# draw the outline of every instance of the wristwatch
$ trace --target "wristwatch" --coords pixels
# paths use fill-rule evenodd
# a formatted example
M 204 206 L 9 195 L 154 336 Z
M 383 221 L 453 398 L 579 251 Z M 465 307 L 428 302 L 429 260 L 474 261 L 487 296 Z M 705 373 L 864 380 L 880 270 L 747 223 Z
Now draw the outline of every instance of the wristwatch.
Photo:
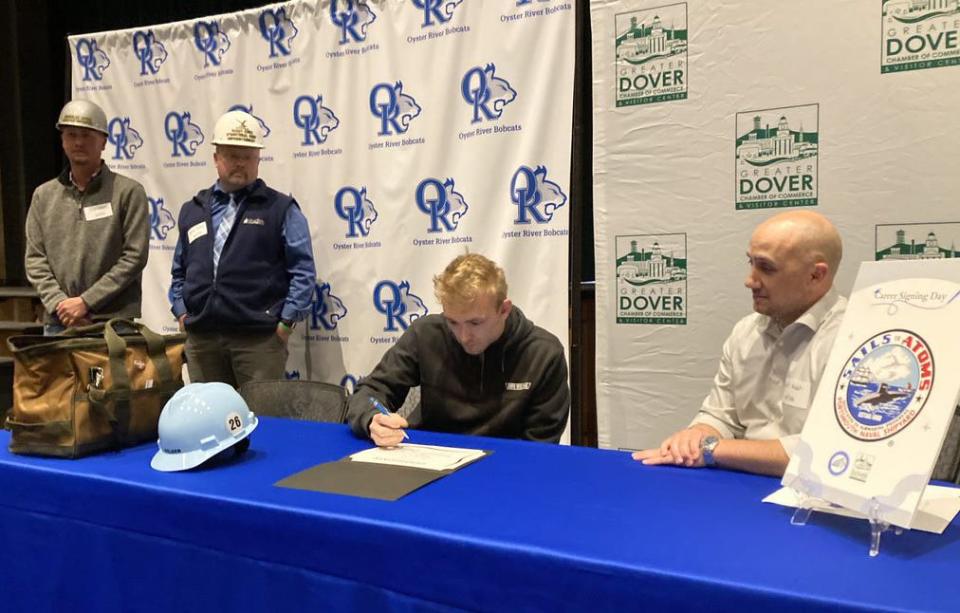
M 706 466 L 711 467 L 716 466 L 716 461 L 714 457 L 714 452 L 719 442 L 719 438 L 713 435 L 709 435 L 701 439 L 700 446 L 700 450 Z

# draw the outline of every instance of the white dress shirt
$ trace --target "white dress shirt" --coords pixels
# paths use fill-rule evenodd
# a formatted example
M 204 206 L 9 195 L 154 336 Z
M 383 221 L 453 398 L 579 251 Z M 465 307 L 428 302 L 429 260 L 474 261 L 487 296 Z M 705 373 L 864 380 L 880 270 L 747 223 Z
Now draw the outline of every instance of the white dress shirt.
M 755 440 L 779 439 L 788 455 L 796 444 L 823 372 L 848 301 L 832 288 L 823 297 L 795 321 L 782 329 L 772 318 L 756 313 L 746 316 L 737 323 L 724 344 L 718 371 L 711 390 L 691 424 L 702 423 L 717 429 L 724 438 L 739 438 Z

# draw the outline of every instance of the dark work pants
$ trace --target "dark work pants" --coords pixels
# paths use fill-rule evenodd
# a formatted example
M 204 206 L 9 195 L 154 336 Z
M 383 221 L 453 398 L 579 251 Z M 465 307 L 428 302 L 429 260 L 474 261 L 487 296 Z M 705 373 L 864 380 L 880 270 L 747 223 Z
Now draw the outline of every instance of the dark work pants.
M 284 379 L 284 371 L 288 353 L 286 343 L 274 332 L 245 333 L 189 332 L 185 347 L 188 371 L 191 382 L 223 382 L 238 388 L 248 381 L 259 380 Z

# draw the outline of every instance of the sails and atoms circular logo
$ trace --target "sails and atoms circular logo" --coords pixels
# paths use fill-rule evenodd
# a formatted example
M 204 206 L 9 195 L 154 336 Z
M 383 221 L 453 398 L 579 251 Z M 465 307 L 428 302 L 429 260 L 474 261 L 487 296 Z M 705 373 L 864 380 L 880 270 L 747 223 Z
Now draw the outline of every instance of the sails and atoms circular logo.
M 908 330 L 896 329 L 879 333 L 862 344 L 848 359 L 837 380 L 834 403 L 836 418 L 845 432 L 856 439 L 867 441 L 881 440 L 893 436 L 908 426 L 921 412 L 932 389 L 934 378 L 934 359 L 929 347 L 921 337 Z

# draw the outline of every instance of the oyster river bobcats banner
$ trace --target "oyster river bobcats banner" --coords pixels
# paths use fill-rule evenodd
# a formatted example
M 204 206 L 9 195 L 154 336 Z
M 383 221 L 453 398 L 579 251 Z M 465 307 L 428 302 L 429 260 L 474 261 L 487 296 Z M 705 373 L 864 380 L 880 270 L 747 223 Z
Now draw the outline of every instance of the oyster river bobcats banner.
M 598 429 L 601 446 L 637 449 L 657 445 L 665 436 L 689 423 L 710 388 L 723 342 L 736 321 L 751 312 L 745 253 L 753 227 L 775 213 L 799 207 L 820 211 L 836 223 L 844 239 L 845 252 L 836 285 L 847 296 L 860 261 L 951 259 L 960 255 L 960 175 L 955 168 L 960 119 L 944 96 L 960 88 L 960 3 L 956 0 L 812 1 L 804 2 L 598 0 L 592 3 L 597 332 Z
M 310 224 L 318 274 L 311 316 L 294 330 L 287 376 L 352 385 L 373 366 L 415 318 L 440 310 L 432 292 L 432 278 L 450 259 L 468 250 L 489 255 L 506 269 L 512 299 L 533 320 L 567 341 L 568 204 L 573 81 L 574 15 L 571 1 L 499 2 L 428 1 L 380 2 L 356 0 L 287 3 L 189 21 L 70 37 L 73 96 L 101 103 L 109 117 L 109 139 L 104 157 L 113 169 L 143 182 L 150 200 L 152 225 L 149 262 L 144 277 L 144 320 L 152 327 L 169 333 L 177 328 L 166 297 L 177 234 L 176 221 L 181 204 L 216 180 L 211 141 L 214 121 L 227 109 L 242 109 L 255 116 L 266 136 L 259 173 L 270 186 L 295 196 Z

